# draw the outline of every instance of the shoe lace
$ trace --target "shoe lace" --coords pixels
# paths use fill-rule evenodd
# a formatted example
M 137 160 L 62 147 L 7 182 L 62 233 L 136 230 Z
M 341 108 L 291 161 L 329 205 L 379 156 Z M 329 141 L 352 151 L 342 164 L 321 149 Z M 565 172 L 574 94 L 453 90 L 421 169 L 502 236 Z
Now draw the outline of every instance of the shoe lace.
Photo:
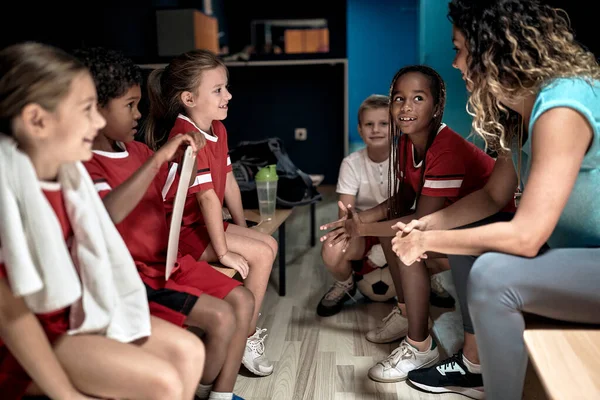
M 390 320 L 397 315 L 402 315 L 402 313 L 398 306 L 394 306 L 394 307 L 388 315 L 382 319 L 382 322 L 379 327 L 378 327 L 380 331 L 383 330 Z
M 393 350 L 391 354 L 387 358 L 381 362 L 386 369 L 393 368 L 402 360 L 409 359 L 416 359 L 416 355 L 415 355 L 413 347 L 409 345 L 406 341 L 402 341 L 399 347 Z
M 462 354 L 461 353 L 457 353 L 448 359 L 442 364 L 438 366 L 439 371 L 441 372 L 452 371 L 456 371 L 456 368 L 457 364 L 460 368 L 460 359 L 462 358 Z
M 268 330 L 266 328 L 262 329 L 257 327 L 256 330 L 255 334 L 250 337 L 249 340 L 249 344 L 251 348 L 251 349 L 255 350 L 258 355 L 260 356 L 264 354 L 264 341 L 268 335 L 269 334 L 265 334 L 265 335 L 261 337 L 260 335 Z
M 445 289 L 442 285 L 439 279 L 435 274 L 431 279 L 431 290 L 435 292 L 436 293 L 441 294 L 445 293 Z
M 356 304 L 356 301 L 349 291 L 351 288 L 341 282 L 336 281 L 327 293 L 326 292 L 325 299 L 327 300 L 336 301 L 341 298 L 346 293 Z

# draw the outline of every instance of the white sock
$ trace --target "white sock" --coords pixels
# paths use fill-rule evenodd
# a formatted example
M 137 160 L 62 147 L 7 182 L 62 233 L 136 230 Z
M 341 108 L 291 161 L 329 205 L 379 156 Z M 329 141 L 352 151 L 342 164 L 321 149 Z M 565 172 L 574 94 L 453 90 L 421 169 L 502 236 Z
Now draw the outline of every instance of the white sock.
M 229 392 L 216 392 L 212 391 L 209 396 L 208 400 L 232 400 L 233 398 L 233 393 Z
M 409 344 L 420 352 L 425 352 L 431 349 L 432 343 L 431 344 L 432 339 L 430 335 L 423 341 L 419 342 L 412 339 L 407 336 L 406 335 L 406 340 Z
M 462 358 L 463 362 L 467 368 L 470 373 L 477 374 L 481 374 L 481 365 L 479 364 L 475 364 L 468 360 L 463 353 Z
M 344 286 L 349 287 L 353 286 L 353 278 L 352 273 L 349 278 L 347 280 L 341 281 L 337 281 L 343 284 Z
M 197 387 L 195 394 L 201 399 L 208 399 L 208 397 L 211 391 L 212 387 L 212 385 L 205 385 L 200 383 Z

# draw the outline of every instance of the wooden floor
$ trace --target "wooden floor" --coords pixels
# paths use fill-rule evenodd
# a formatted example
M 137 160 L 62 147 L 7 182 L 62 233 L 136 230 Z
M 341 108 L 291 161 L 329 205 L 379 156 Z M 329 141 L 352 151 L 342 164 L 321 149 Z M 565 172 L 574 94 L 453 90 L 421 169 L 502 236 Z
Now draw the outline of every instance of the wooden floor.
M 323 266 L 320 256 L 320 244 L 311 249 L 309 230 L 309 207 L 296 208 L 287 222 L 287 296 L 279 297 L 277 293 L 278 271 L 276 261 L 258 325 L 269 330 L 266 342 L 266 355 L 275 363 L 274 373 L 268 377 L 252 377 L 243 367 L 236 384 L 235 393 L 248 400 L 296 400 L 441 399 L 450 400 L 467 398 L 453 394 L 434 395 L 413 389 L 404 382 L 393 384 L 376 383 L 367 377 L 368 369 L 391 352 L 399 343 L 379 345 L 368 342 L 365 338 L 365 333 L 374 327 L 391 309 L 393 304 L 367 302 L 357 294 L 358 304 L 348 304 L 340 314 L 327 318 L 316 316 L 316 305 L 333 281 Z M 459 310 L 443 310 L 431 307 L 434 337 L 439 343 L 441 360 L 458 350 L 462 342 L 462 326 Z M 325 199 L 317 205 L 317 229 L 320 224 L 330 221 L 337 216 L 336 198 L 332 187 L 319 187 Z M 454 295 L 454 289 L 448 272 L 443 272 L 443 285 Z M 539 383 L 528 383 L 527 387 L 533 386 L 533 392 L 539 393 Z M 525 399 L 543 399 L 543 396 L 525 395 Z

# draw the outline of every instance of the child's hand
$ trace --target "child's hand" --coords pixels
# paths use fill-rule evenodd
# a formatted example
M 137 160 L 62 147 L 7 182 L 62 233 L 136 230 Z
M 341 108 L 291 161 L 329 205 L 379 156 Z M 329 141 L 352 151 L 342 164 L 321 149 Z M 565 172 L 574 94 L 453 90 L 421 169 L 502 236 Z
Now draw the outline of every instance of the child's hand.
M 356 211 L 355 213 L 350 205 L 346 207 L 340 201 L 338 204 L 344 215 L 338 220 L 328 224 L 323 225 L 319 228 L 322 230 L 332 229 L 329 233 L 321 237 L 320 241 L 325 243 L 323 244 L 331 247 L 343 241 L 342 252 L 346 251 L 352 238 L 360 236 L 359 231 L 359 225 L 362 223 Z
M 343 214 L 341 218 L 337 220 L 320 226 L 320 230 L 327 230 L 333 228 L 337 228 L 343 226 L 343 222 L 347 219 L 348 215 L 348 210 L 341 201 L 338 201 L 338 205 Z M 322 242 L 328 238 L 325 236 L 321 238 Z
M 235 270 L 239 272 L 243 279 L 246 279 L 249 269 L 248 263 L 246 259 L 240 255 L 233 252 L 229 251 L 219 259 L 220 263 Z
M 159 161 L 159 165 L 172 160 L 181 158 L 186 147 L 191 146 L 194 153 L 198 151 L 197 143 L 195 139 L 192 135 L 188 134 L 181 134 L 176 136 L 170 140 L 158 150 L 155 154 Z M 201 144 L 204 145 L 205 141 Z
M 190 135 L 193 138 L 196 145 L 196 151 L 197 151 L 203 148 L 206 144 L 206 140 L 205 135 L 197 131 L 191 131 L 186 134 Z

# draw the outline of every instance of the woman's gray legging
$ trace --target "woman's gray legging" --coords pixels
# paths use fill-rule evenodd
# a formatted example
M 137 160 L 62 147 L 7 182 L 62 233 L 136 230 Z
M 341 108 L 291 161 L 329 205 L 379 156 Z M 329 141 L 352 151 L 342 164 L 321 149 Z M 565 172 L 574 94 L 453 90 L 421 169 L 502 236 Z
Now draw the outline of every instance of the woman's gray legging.
M 600 248 L 588 249 L 550 249 L 533 259 L 498 253 L 486 253 L 468 265 L 467 259 L 450 261 L 461 307 L 468 301 L 468 311 L 473 323 L 465 322 L 465 327 L 475 328 L 485 390 L 487 399 L 517 400 L 522 398 L 523 385 L 527 363 L 527 354 L 523 339 L 525 325 L 521 311 L 563 321 L 600 324 Z M 464 280 L 459 283 L 457 277 Z
M 473 325 L 469 313 L 469 308 L 467 302 L 467 284 L 470 272 L 477 258 L 476 256 L 454 255 L 448 255 L 448 258 L 461 312 L 464 330 L 466 333 L 474 334 Z M 479 221 L 456 229 L 464 229 L 471 228 L 498 222 L 506 222 L 512 220 L 515 214 L 501 212 Z

